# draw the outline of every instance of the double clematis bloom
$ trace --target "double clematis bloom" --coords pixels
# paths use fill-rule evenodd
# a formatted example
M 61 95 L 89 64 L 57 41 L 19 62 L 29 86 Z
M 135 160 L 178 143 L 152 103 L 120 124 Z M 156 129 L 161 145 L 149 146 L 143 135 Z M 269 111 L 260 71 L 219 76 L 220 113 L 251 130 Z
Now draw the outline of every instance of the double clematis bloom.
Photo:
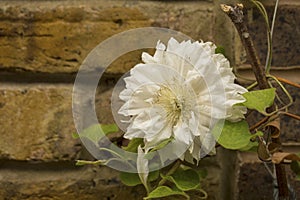
M 240 95 L 248 90 L 239 85 L 234 83 L 235 77 L 228 61 L 222 54 L 215 54 L 216 47 L 211 43 L 184 41 L 180 43 L 171 37 L 168 43 L 167 47 L 159 41 L 154 56 L 152 56 L 147 53 L 142 53 L 142 59 L 144 63 L 138 64 L 130 70 L 130 76 L 124 79 L 127 87 L 120 93 L 120 99 L 125 102 L 119 110 L 119 114 L 129 117 L 128 126 L 124 137 L 128 139 L 139 138 L 144 138 L 144 144 L 143 149 L 146 153 L 161 143 L 168 140 L 181 145 L 185 149 L 179 148 L 177 156 L 192 163 L 195 158 L 198 162 L 201 157 L 209 153 L 214 152 L 215 139 L 210 132 L 212 128 L 218 120 L 225 119 L 233 121 L 237 121 L 243 118 L 246 111 L 245 107 L 233 105 L 243 102 L 244 98 Z

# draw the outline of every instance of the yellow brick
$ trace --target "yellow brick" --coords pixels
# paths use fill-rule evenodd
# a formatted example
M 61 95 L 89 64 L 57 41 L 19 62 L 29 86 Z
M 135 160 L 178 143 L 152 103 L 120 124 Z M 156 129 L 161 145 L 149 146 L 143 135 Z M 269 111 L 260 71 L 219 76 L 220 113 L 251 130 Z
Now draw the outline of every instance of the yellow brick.
M 141 27 L 156 26 L 169 28 L 180 31 L 195 39 L 212 39 L 212 22 L 214 18 L 212 11 L 213 4 L 204 2 L 181 2 L 173 3 L 169 2 L 135 1 L 102 1 L 75 1 L 71 3 L 68 1 L 42 2 L 0 2 L 0 65 L 2 69 L 12 71 L 17 69 L 37 72 L 60 73 L 72 73 L 76 72 L 87 55 L 94 47 L 104 40 L 117 33 L 127 30 Z M 121 58 L 111 67 L 108 73 L 124 73 L 140 61 L 140 52 Z

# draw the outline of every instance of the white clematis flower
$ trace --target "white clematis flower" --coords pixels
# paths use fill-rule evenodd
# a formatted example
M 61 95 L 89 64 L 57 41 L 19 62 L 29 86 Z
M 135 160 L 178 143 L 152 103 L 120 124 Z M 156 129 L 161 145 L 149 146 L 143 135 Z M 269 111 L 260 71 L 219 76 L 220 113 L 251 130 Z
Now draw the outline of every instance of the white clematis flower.
M 248 90 L 234 83 L 235 77 L 227 59 L 222 54 L 215 54 L 215 45 L 209 42 L 197 42 L 185 41 L 180 43 L 171 37 L 166 48 L 164 44 L 158 42 L 154 56 L 144 53 L 142 55 L 143 64 L 139 64 L 132 68 L 129 77 L 125 78 L 126 87 L 120 94 L 119 98 L 125 102 L 119 110 L 119 114 L 130 117 L 129 124 L 124 137 L 129 139 L 138 138 L 144 138 L 144 149 L 146 153 L 163 141 L 172 138 L 174 143 L 181 144 L 185 149 L 179 148 L 177 154 L 180 158 L 192 162 L 195 158 L 198 162 L 203 155 L 214 151 L 215 140 L 209 132 L 218 119 L 227 119 L 233 121 L 237 121 L 243 118 L 247 108 L 232 105 L 243 102 L 244 98 L 240 95 Z

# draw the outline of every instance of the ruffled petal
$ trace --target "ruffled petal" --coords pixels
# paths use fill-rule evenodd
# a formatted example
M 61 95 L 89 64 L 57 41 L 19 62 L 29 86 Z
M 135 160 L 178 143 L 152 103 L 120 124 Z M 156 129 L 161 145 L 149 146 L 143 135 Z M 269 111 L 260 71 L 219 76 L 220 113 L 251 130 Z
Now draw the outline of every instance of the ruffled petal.
M 182 143 L 186 144 L 188 146 L 192 143 L 193 139 L 193 137 L 190 130 L 189 126 L 185 123 L 180 122 L 178 123 L 174 126 L 174 131 L 173 129 L 174 133 L 175 139 L 181 142 Z
M 146 152 L 147 152 L 151 149 L 158 145 L 161 142 L 166 139 L 167 139 L 171 138 L 172 134 L 172 127 L 171 125 L 166 123 L 164 127 L 155 135 L 154 135 L 151 137 L 148 136 L 146 139 L 146 136 L 144 140 L 145 142 L 145 147 L 144 147 Z
M 158 85 L 153 84 L 151 85 L 143 85 L 134 92 L 131 92 L 129 96 L 126 95 L 125 92 L 120 94 L 120 98 L 123 99 L 129 99 L 123 105 L 118 112 L 120 114 L 127 116 L 137 115 L 142 112 L 147 108 L 151 107 L 152 106 L 153 98 L 157 92 L 160 88 Z
M 132 139 L 138 136 L 138 138 L 142 137 L 149 141 L 157 135 L 164 129 L 166 122 L 166 120 L 164 110 L 158 107 L 152 107 L 148 109 L 146 109 L 138 115 L 134 117 L 131 124 L 130 125 L 127 129 L 127 131 L 124 136 L 124 137 L 128 139 Z

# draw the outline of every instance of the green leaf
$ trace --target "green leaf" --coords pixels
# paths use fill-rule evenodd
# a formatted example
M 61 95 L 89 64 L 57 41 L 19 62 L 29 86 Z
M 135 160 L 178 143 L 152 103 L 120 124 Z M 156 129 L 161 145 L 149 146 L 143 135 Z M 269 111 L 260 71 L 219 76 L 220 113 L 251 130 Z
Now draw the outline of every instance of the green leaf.
M 159 150 L 163 148 L 173 140 L 175 138 L 170 137 L 172 138 L 168 138 L 164 140 L 157 145 L 152 149 L 149 151 L 152 152 Z
M 237 105 L 243 105 L 250 109 L 254 109 L 263 114 L 266 114 L 266 108 L 270 107 L 273 103 L 275 98 L 275 88 L 271 88 L 269 89 L 259 90 L 255 91 L 247 92 L 241 95 L 247 100 L 244 102 Z
M 115 124 L 100 124 L 101 127 L 104 134 L 107 135 L 111 133 L 115 133 L 115 132 L 119 131 L 118 126 Z
M 171 137 L 171 138 L 166 139 L 161 142 L 158 144 L 148 152 L 145 156 L 146 159 L 150 160 L 157 154 L 154 152 L 163 148 L 173 140 L 174 138 Z
M 128 186 L 135 186 L 141 184 L 143 184 L 142 183 L 139 177 L 138 173 L 132 173 L 124 172 L 120 172 L 120 179 L 122 182 L 124 184 Z M 154 171 L 149 173 L 148 180 L 149 182 L 157 180 L 157 179 L 159 176 L 159 171 Z
M 216 124 L 212 131 L 212 133 L 215 137 L 220 145 L 228 149 L 237 150 L 245 147 L 249 144 L 250 140 L 253 136 L 249 131 L 249 127 L 246 121 L 244 119 L 243 121 L 235 122 L 225 121 L 223 125 L 222 121 L 221 121 Z
M 80 138 L 79 134 L 76 132 L 72 133 L 72 135 L 73 139 L 77 139 Z
M 143 183 L 141 182 L 139 177 L 137 173 L 133 173 L 121 172 L 120 175 L 120 179 L 122 183 L 128 186 L 135 186 Z
M 200 179 L 198 173 L 192 169 L 187 169 L 189 170 L 178 170 L 174 173 L 172 175 L 163 177 L 169 181 L 173 182 L 176 186 L 177 188 L 183 191 L 187 191 L 195 189 L 200 186 Z
M 116 124 L 95 124 L 82 131 L 82 132 L 78 134 L 80 136 L 78 137 L 83 137 L 87 138 L 93 142 L 96 143 L 103 137 L 111 133 L 117 132 L 118 130 L 118 128 Z
M 224 55 L 225 57 L 225 48 L 222 46 L 217 46 L 217 48 L 215 50 L 215 54 L 218 54 L 219 53 Z
M 238 149 L 239 151 L 252 152 L 257 152 L 258 142 L 256 141 L 252 142 L 250 141 L 246 146 Z
M 300 181 L 300 162 L 298 161 L 292 161 L 291 165 L 290 166 L 292 170 L 296 175 L 296 179 Z M 297 155 L 300 156 L 300 153 Z
M 136 153 L 137 153 L 137 149 L 139 145 L 143 144 L 143 138 L 134 138 L 131 140 L 130 141 L 126 147 L 121 147 L 126 151 Z
M 197 172 L 200 179 L 203 179 L 207 177 L 208 173 L 206 169 L 196 169 L 195 171 Z
M 252 139 L 253 138 L 257 136 L 263 136 L 265 134 L 261 131 L 257 131 L 256 133 L 252 135 Z
M 247 146 L 237 149 L 240 151 L 255 152 L 257 152 L 258 144 L 258 142 L 257 141 L 253 141 L 249 140 L 249 144 L 248 142 Z M 251 138 L 252 140 L 258 136 L 263 136 L 263 132 L 259 131 L 257 133 L 253 134 Z
M 181 191 L 175 190 L 177 189 L 172 189 L 166 186 L 160 186 L 158 187 L 151 192 L 150 192 L 148 196 L 144 198 L 145 200 L 154 198 L 158 198 L 170 196 L 175 195 L 180 195 L 185 196 L 188 200 L 189 198 L 189 196 L 185 193 Z
M 155 171 L 153 171 L 149 173 L 148 180 L 151 182 L 157 180 L 159 176 L 159 170 Z
M 291 170 L 292 168 L 293 172 L 300 175 L 300 162 L 298 161 L 292 161 L 291 166 Z

